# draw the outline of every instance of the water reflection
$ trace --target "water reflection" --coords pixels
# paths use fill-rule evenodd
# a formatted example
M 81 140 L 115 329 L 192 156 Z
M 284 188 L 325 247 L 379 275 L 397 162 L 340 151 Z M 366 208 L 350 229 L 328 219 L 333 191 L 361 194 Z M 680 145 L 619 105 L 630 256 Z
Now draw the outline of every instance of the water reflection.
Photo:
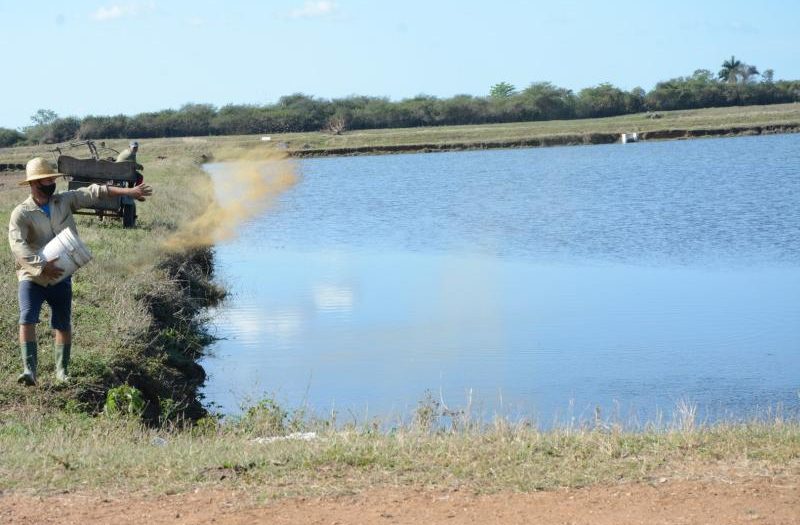
M 354 294 L 352 290 L 347 287 L 324 283 L 315 286 L 313 293 L 314 299 L 317 309 L 323 312 L 346 314 L 353 309 L 354 299 Z

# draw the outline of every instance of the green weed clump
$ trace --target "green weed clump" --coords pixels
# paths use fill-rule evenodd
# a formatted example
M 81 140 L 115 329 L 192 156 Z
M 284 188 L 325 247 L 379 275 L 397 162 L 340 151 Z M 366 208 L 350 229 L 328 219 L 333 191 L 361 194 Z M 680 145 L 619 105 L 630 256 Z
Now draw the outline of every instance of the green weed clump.
M 123 385 L 118 387 L 112 388 L 108 391 L 104 408 L 104 413 L 110 416 L 126 416 L 141 417 L 145 409 L 145 401 L 141 391 L 134 387 L 127 385 Z

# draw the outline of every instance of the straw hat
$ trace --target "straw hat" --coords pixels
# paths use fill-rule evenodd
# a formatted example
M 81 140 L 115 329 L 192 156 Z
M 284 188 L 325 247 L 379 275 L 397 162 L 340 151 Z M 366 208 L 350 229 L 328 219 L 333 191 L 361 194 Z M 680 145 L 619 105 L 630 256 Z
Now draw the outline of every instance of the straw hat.
M 52 167 L 46 160 L 40 157 L 37 157 L 30 160 L 26 165 L 26 179 L 18 183 L 21 185 L 25 185 L 36 180 L 61 176 L 64 174 L 59 173 L 55 170 Z

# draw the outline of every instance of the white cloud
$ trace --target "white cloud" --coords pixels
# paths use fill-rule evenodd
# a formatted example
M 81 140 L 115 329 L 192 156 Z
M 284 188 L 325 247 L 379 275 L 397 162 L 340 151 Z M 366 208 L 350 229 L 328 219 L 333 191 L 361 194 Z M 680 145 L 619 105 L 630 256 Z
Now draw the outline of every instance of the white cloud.
M 146 11 L 152 11 L 155 7 L 155 2 L 144 2 L 120 4 L 116 4 L 108 6 L 103 6 L 99 8 L 90 15 L 92 19 L 99 22 L 103 22 L 120 18 L 134 16 Z
M 307 18 L 327 16 L 333 14 L 339 8 L 335 2 L 328 0 L 307 0 L 303 6 L 303 7 L 291 11 L 289 16 L 293 18 Z

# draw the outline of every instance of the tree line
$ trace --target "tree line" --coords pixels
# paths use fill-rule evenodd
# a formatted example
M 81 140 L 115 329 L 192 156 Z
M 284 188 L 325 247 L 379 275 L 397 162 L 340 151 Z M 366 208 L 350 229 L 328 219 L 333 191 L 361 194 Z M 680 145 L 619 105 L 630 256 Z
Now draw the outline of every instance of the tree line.
M 772 104 L 800 101 L 800 81 L 774 80 L 774 72 L 768 69 L 762 73 L 732 56 L 716 74 L 702 68 L 691 75 L 660 82 L 648 92 L 639 87 L 626 91 L 607 83 L 575 91 L 546 82 L 535 82 L 520 91 L 506 81 L 493 85 L 487 96 L 459 95 L 449 98 L 421 95 L 399 101 L 392 101 L 384 97 L 356 96 L 328 100 L 299 93 L 282 97 L 275 104 L 263 105 L 230 104 L 219 108 L 209 104 L 187 104 L 176 110 L 171 109 L 134 115 L 70 117 L 62 118 L 50 110 L 39 110 L 32 118 L 32 124 L 20 131 L 0 128 L 0 147 L 22 144 L 51 143 L 80 139 L 121 138 L 142 138 L 325 131 L 337 134 L 349 130 L 450 125 L 459 125 L 605 117 L 635 113 L 715 107 Z

